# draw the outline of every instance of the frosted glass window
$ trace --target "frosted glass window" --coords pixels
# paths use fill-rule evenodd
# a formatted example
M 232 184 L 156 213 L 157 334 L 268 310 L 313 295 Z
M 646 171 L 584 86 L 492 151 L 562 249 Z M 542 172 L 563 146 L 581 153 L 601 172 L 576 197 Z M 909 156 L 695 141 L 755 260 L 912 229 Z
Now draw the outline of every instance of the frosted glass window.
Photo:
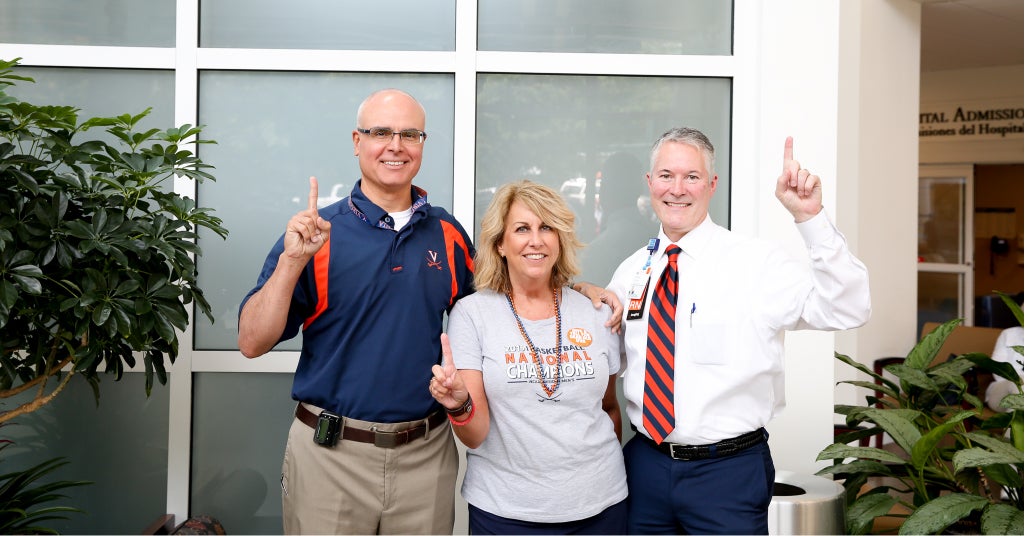
M 85 514 L 68 513 L 67 520 L 43 521 L 40 525 L 57 530 L 60 534 L 138 534 L 166 511 L 169 407 L 168 398 L 169 385 L 155 384 L 150 397 L 145 395 L 145 378 L 143 373 L 125 373 L 121 381 L 114 381 L 113 376 L 101 373 L 99 406 L 95 401 L 92 389 L 82 377 L 73 377 L 65 389 L 47 406 L 11 421 L 2 428 L 2 439 L 10 439 L 14 443 L 3 451 L 2 473 L 22 470 L 52 458 L 63 457 L 69 462 L 46 477 L 46 481 L 61 480 L 84 480 L 94 482 L 89 485 L 67 488 L 58 492 L 67 496 L 42 506 L 71 506 L 86 510 Z M 3 401 L 5 411 L 30 400 L 35 389 Z
M 193 426 L 191 488 L 191 511 L 195 514 L 207 514 L 219 519 L 229 534 L 282 534 L 282 521 L 280 475 L 288 431 L 294 414 L 295 404 L 290 397 L 292 374 L 264 373 L 198 373 L 193 375 Z
M 0 42 L 36 44 L 110 46 L 175 47 L 175 20 L 176 0 L 0 0 Z
M 607 283 L 618 263 L 656 234 L 659 227 L 651 210 L 644 176 L 650 167 L 650 149 L 655 140 L 671 127 L 688 126 L 702 130 L 716 147 L 716 171 L 720 180 L 709 210 L 715 222 L 729 226 L 731 84 L 730 79 L 651 77 L 480 74 L 477 87 L 476 190 L 475 222 L 478 222 L 498 185 L 523 178 L 542 182 L 560 191 L 576 214 L 578 237 L 591 245 L 583 251 L 583 280 L 600 284 Z
M 326 0 L 203 0 L 200 4 L 200 47 L 233 48 L 380 50 L 450 51 L 455 47 L 455 0 L 393 0 L 386 2 L 361 2 Z
M 289 218 L 306 207 L 309 176 L 318 177 L 322 205 L 347 197 L 360 175 L 351 137 L 358 105 L 375 89 L 394 87 L 404 89 L 425 105 L 427 138 L 421 168 L 413 183 L 427 190 L 430 202 L 451 211 L 453 180 L 454 78 L 450 75 L 423 75 L 360 73 L 265 73 L 216 71 L 200 73 L 199 123 L 207 125 L 203 135 L 219 143 L 201 146 L 202 160 L 215 165 L 216 181 L 200 184 L 198 198 L 203 206 L 213 207 L 230 233 L 227 241 L 201 229 L 200 245 L 204 252 L 199 261 L 199 282 L 211 304 L 216 320 L 213 326 L 204 319 L 195 323 L 197 350 L 237 349 L 237 314 L 242 298 L 255 284 L 266 255 L 283 231 Z M 299 349 L 298 337 L 281 345 L 278 349 Z
M 33 78 L 35 82 L 18 81 L 15 86 L 7 86 L 5 92 L 22 100 L 37 105 L 69 105 L 79 108 L 79 122 L 92 117 L 105 117 L 121 115 L 127 113 L 135 115 L 151 107 L 151 113 L 139 122 L 136 131 L 140 132 L 153 128 L 167 129 L 174 126 L 174 71 L 148 70 L 47 67 L 29 67 L 19 66 L 14 68 L 15 74 Z M 89 139 L 101 139 L 113 144 L 117 139 L 96 128 L 80 134 L 75 138 L 83 141 Z
M 620 0 L 478 0 L 478 46 L 479 50 L 510 51 L 711 55 L 730 55 L 732 50 L 732 24 L 733 2 L 718 0 L 667 1 L 663 0 L 634 0 L 627 2 Z

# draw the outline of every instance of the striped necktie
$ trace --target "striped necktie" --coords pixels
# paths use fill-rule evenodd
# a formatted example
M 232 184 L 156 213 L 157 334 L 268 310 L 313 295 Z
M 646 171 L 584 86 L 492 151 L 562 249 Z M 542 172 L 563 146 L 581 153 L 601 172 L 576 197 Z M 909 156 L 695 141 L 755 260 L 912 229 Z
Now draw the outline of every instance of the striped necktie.
M 661 443 L 675 427 L 674 401 L 675 320 L 678 286 L 678 270 L 677 261 L 681 248 L 673 243 L 667 247 L 668 263 L 655 287 L 649 311 L 649 322 L 647 344 L 643 406 L 643 426 L 655 443 Z

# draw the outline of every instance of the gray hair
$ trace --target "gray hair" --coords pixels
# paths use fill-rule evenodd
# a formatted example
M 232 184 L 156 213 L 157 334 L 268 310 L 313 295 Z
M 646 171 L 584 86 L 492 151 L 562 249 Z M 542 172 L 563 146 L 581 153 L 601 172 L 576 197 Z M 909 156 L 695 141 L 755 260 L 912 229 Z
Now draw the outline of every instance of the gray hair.
M 705 134 L 696 129 L 685 127 L 675 127 L 664 133 L 657 139 L 652 148 L 650 155 L 649 171 L 653 171 L 657 154 L 664 143 L 668 142 L 681 143 L 692 146 L 697 149 L 703 154 L 706 165 L 709 182 L 714 175 L 715 163 L 715 151 L 712 144 Z

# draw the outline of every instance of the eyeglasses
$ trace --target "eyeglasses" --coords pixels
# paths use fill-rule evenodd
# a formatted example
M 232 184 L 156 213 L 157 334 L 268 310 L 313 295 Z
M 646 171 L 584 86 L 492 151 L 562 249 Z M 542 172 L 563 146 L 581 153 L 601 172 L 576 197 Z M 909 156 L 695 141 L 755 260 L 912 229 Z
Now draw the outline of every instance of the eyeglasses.
M 390 143 L 394 136 L 398 135 L 401 142 L 405 144 L 409 144 L 418 145 L 423 143 L 426 137 L 426 132 L 416 129 L 405 129 L 397 132 L 390 128 L 386 127 L 374 127 L 367 129 L 357 127 L 356 130 L 361 133 L 369 135 L 371 140 L 379 142 Z

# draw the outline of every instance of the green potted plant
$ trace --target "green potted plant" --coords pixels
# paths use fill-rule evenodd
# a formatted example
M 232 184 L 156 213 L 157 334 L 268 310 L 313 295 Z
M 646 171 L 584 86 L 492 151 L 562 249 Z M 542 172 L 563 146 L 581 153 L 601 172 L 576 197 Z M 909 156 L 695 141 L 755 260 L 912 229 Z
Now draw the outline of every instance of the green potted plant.
M 835 405 L 836 414 L 844 415 L 851 432 L 841 434 L 819 454 L 818 460 L 834 460 L 834 464 L 817 473 L 843 479 L 847 502 L 847 527 L 850 534 L 864 534 L 871 530 L 874 520 L 882 516 L 902 517 L 899 534 L 931 534 L 966 526 L 969 532 L 989 534 L 1022 534 L 1023 447 L 1021 377 L 1013 365 L 995 361 L 985 354 L 963 354 L 933 365 L 939 350 L 960 319 L 941 324 L 912 348 L 903 363 L 887 365 L 884 369 L 897 378 L 896 382 L 837 352 L 836 358 L 871 377 L 874 381 L 842 381 L 871 391 L 864 406 Z M 1019 393 L 1006 396 L 1001 404 L 1010 412 L 984 417 L 982 399 L 969 391 L 965 375 L 974 369 L 986 371 L 1017 383 Z M 892 450 L 847 444 L 883 432 L 893 438 Z M 1022 322 L 1021 308 L 1005 296 L 1004 300 Z M 907 513 L 890 512 L 899 503 Z
M 42 462 L 30 468 L 9 473 L 0 474 L 0 534 L 53 534 L 57 532 L 42 525 L 42 522 L 55 519 L 64 519 L 67 513 L 82 511 L 78 508 L 63 506 L 38 507 L 38 505 L 65 497 L 58 492 L 66 488 L 90 484 L 86 481 L 66 481 L 40 482 L 51 473 L 68 462 L 59 458 Z M 0 453 L 11 445 L 10 441 L 0 439 Z
M 31 399 L 13 407 L 0 404 L 0 425 L 50 403 L 75 375 L 89 382 L 99 403 L 101 371 L 117 380 L 140 359 L 144 362 L 147 395 L 155 380 L 166 383 L 166 361 L 173 363 L 179 351 L 178 333 L 187 328 L 191 304 L 213 321 L 208 303 L 197 283 L 196 257 L 202 253 L 196 242 L 200 226 L 226 238 L 221 220 L 189 198 L 172 191 L 175 176 L 201 181 L 213 179 L 206 165 L 188 148 L 195 143 L 213 143 L 196 139 L 201 127 L 135 130 L 140 120 L 150 111 L 79 121 L 78 109 L 70 106 L 37 105 L 15 99 L 3 90 L 19 81 L 33 81 L 13 72 L 19 60 L 0 60 L 0 402 L 31 391 Z M 12 477 L 0 491 L 0 512 L 28 510 L 8 502 L 11 483 L 27 480 Z M 91 129 L 104 129 L 110 141 L 82 136 Z M 29 495 L 53 499 L 53 493 Z M 48 472 L 57 466 L 48 464 L 41 469 Z

